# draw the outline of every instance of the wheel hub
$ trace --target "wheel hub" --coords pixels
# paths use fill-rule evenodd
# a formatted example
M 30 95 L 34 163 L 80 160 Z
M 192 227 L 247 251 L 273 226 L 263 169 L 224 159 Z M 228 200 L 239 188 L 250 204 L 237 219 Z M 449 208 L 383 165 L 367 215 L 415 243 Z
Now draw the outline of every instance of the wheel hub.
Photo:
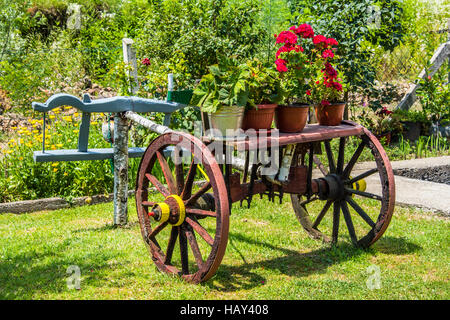
M 340 200 L 344 199 L 347 194 L 345 191 L 345 186 L 349 187 L 355 190 L 362 191 L 366 191 L 366 181 L 363 179 L 358 180 L 350 185 L 348 185 L 348 179 L 343 179 L 342 175 L 334 174 L 330 174 L 317 180 L 325 181 L 326 189 L 320 188 L 320 186 L 324 184 L 318 183 L 319 186 L 319 199 L 324 200 Z
M 186 209 L 183 201 L 178 195 L 172 194 L 167 197 L 163 202 L 156 203 L 152 208 L 151 212 L 148 214 L 151 216 L 157 221 L 161 222 L 165 222 L 167 221 L 174 226 L 179 226 L 184 222 L 186 213 Z

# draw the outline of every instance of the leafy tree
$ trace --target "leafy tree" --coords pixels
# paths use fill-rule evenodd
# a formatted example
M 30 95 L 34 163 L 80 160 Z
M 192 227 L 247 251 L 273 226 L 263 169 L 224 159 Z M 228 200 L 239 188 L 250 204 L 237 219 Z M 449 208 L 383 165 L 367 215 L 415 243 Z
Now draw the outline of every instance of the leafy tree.
M 153 2 L 152 7 L 142 18 L 145 22 L 145 26 L 137 39 L 138 48 L 148 56 L 167 61 L 176 52 L 181 52 L 188 62 L 189 68 L 188 72 L 195 78 L 199 78 L 208 72 L 207 66 L 219 63 L 219 56 L 234 56 L 242 58 L 250 58 L 262 49 L 263 40 L 267 39 L 265 30 L 262 25 L 258 23 L 260 2 L 251 0 L 236 1 L 216 0 L 189 0 L 183 1 L 162 0 Z

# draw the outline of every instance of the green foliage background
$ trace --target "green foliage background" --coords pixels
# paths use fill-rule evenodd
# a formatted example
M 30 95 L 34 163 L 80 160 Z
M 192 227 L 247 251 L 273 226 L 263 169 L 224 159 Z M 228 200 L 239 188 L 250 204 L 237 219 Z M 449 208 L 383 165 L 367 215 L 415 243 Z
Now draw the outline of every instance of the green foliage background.
M 82 28 L 78 30 L 67 29 L 69 0 L 0 0 L 0 115 L 8 111 L 20 114 L 25 118 L 38 118 L 42 115 L 31 112 L 31 101 L 44 101 L 54 93 L 63 92 L 79 96 L 95 84 L 102 88 L 109 87 L 114 94 L 123 94 L 129 91 L 123 77 L 122 38 L 127 37 L 135 41 L 138 59 L 150 58 L 150 66 L 138 65 L 141 85 L 138 96 L 164 98 L 167 90 L 167 73 L 174 73 L 177 88 L 192 88 L 196 80 L 208 72 L 207 66 L 221 62 L 222 57 L 233 57 L 239 61 L 255 57 L 265 62 L 273 62 L 275 53 L 274 35 L 294 24 L 310 23 L 317 32 L 340 41 L 340 57 L 351 92 L 362 91 L 373 88 L 380 81 L 412 81 L 440 43 L 446 41 L 447 33 L 429 33 L 446 27 L 449 6 L 448 2 L 436 3 L 414 0 L 395 1 L 391 0 L 186 0 L 139 0 L 75 1 L 81 5 Z M 52 166 L 32 163 L 32 151 L 25 148 L 14 156 L 25 161 L 9 161 L 7 140 L 16 137 L 15 133 L 0 133 L 0 173 L 0 193 L 5 195 L 2 200 L 22 199 L 63 195 L 67 197 L 107 192 L 111 180 L 109 164 L 96 162 L 86 162 L 75 167 L 68 163 L 66 172 L 77 171 L 77 179 L 70 175 L 45 180 L 41 177 L 52 175 Z M 198 119 L 198 111 L 187 109 L 174 115 L 172 124 L 175 128 L 193 130 L 193 120 Z M 140 127 L 131 132 L 133 144 L 145 145 L 154 137 Z M 46 181 L 44 190 L 39 183 L 20 183 L 22 166 L 33 168 L 29 181 Z M 88 184 L 81 183 L 88 173 L 93 171 L 98 179 L 90 178 Z M 103 143 L 100 139 L 93 139 L 89 147 L 101 147 Z M 5 177 L 17 182 L 13 189 Z M 162 115 L 150 115 L 159 122 Z M 379 20 L 374 19 L 374 11 L 379 12 Z M 57 184 L 68 187 L 61 191 Z M 371 22 L 380 22 L 375 28 Z M 5 94 L 7 101 L 1 99 Z

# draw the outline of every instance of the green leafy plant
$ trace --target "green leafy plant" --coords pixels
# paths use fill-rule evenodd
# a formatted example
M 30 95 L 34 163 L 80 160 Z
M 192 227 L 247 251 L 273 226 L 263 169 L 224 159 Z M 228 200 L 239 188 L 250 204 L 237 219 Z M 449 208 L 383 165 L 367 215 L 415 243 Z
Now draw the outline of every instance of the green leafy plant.
M 422 111 L 428 118 L 431 122 L 435 123 L 445 119 L 448 121 L 450 118 L 450 109 L 449 105 L 450 97 L 450 92 L 449 85 L 445 83 L 448 79 L 444 79 L 439 73 L 433 77 L 426 75 L 424 79 L 419 80 L 420 85 L 416 92 L 417 95 L 422 106 Z
M 223 59 L 220 64 L 213 65 L 209 67 L 209 73 L 203 76 L 200 82 L 194 91 L 190 104 L 200 107 L 203 112 L 215 113 L 223 107 L 232 106 L 238 106 L 245 107 L 248 101 L 249 91 L 247 79 L 249 78 L 249 69 L 247 64 L 240 64 L 233 59 Z
M 245 80 L 248 84 L 248 95 L 247 108 L 257 108 L 257 104 L 268 104 L 280 102 L 283 97 L 283 92 L 281 88 L 279 76 L 278 72 L 275 69 L 272 64 L 269 65 L 264 63 L 257 59 L 247 61 L 248 71 L 242 74 L 249 77 Z

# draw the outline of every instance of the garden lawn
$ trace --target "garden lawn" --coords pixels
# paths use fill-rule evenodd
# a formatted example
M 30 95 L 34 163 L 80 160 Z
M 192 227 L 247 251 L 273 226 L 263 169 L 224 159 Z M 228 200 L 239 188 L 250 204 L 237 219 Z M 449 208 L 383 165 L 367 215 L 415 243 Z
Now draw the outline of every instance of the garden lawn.
M 134 201 L 130 201 L 130 223 L 127 227 L 115 228 L 111 225 L 113 207 L 111 203 L 77 208 L 20 215 L 0 214 L 0 299 L 7 299 L 446 299 L 450 299 L 449 270 L 449 219 L 416 209 L 397 207 L 391 223 L 384 236 L 368 250 L 353 248 L 345 236 L 337 247 L 332 248 L 308 237 L 297 221 L 287 197 L 282 205 L 257 198 L 249 210 L 234 205 L 231 217 L 229 240 L 226 254 L 216 275 L 206 283 L 199 285 L 185 283 L 179 279 L 157 271 L 142 240 L 134 206 Z M 67 288 L 67 267 L 77 265 L 81 271 L 81 290 Z M 370 290 L 367 285 L 373 284 L 379 267 L 380 288 Z

